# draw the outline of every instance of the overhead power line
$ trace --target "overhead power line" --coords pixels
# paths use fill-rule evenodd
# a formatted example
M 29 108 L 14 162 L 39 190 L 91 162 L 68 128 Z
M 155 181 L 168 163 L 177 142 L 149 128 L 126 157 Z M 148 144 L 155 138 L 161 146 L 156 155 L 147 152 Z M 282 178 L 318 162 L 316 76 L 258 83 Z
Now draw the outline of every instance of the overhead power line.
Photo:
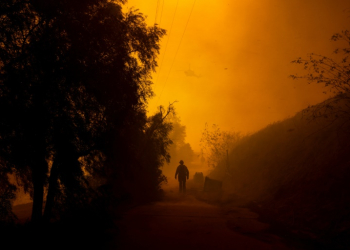
M 160 27 L 162 19 L 164 4 L 164 0 L 162 0 L 162 5 L 160 17 L 159 25 Z
M 186 23 L 186 25 L 184 31 L 182 35 L 178 46 L 174 57 L 170 68 L 166 79 L 164 83 L 163 87 L 159 96 L 158 101 L 159 101 L 163 92 L 164 88 L 165 87 L 170 74 L 177 55 L 179 50 L 185 33 L 190 19 L 196 2 L 196 0 L 194 0 L 190 14 Z
M 169 35 L 167 37 L 167 41 L 166 43 L 164 52 L 162 58 L 159 69 L 157 73 L 157 77 L 156 82 L 157 84 L 158 81 L 162 66 L 164 59 L 167 49 L 168 44 L 171 34 L 175 18 L 178 6 L 179 0 L 177 0 L 177 1 L 174 14 L 173 17 L 170 29 L 169 31 Z
M 156 25 L 157 21 L 158 12 L 159 8 L 159 1 L 161 0 L 157 0 L 156 12 L 155 17 L 154 25 Z
M 157 4 L 155 18 L 154 25 L 158 24 L 157 23 L 158 15 L 159 17 L 160 16 L 159 19 L 159 26 L 161 23 L 162 17 L 164 5 L 164 0 L 157 0 Z M 160 11 L 160 15 L 159 14 L 159 10 Z

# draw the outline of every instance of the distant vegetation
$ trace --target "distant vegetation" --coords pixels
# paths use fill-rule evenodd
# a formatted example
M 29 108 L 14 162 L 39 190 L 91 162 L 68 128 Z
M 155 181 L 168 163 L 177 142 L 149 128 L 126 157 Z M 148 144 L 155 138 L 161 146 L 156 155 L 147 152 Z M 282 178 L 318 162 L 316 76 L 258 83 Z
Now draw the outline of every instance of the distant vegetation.
M 190 144 L 186 142 L 186 127 L 181 122 L 181 120 L 178 115 L 173 114 L 168 117 L 166 121 L 172 124 L 172 129 L 169 134 L 169 138 L 171 139 L 172 143 L 169 147 L 169 153 L 171 157 L 170 162 L 164 165 L 162 169 L 164 174 L 172 179 L 174 178 L 177 166 L 179 165 L 179 160 L 183 160 L 185 164 L 192 166 L 191 162 L 195 159 L 195 154 Z
M 242 136 L 241 136 L 240 132 L 228 131 L 222 131 L 217 124 L 213 124 L 210 128 L 206 122 L 202 135 L 200 142 L 201 148 L 201 155 L 202 163 L 206 163 L 209 168 L 216 168 L 220 162 L 224 159 L 229 151 L 231 151 L 234 146 L 238 143 Z

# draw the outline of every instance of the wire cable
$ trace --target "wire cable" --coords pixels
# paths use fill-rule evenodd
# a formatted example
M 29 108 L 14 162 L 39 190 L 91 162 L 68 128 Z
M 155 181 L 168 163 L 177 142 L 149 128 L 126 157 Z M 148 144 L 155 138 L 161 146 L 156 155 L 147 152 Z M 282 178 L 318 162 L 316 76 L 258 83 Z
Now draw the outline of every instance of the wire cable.
M 158 101 L 159 101 L 163 92 L 165 86 L 169 77 L 170 73 L 174 63 L 180 47 L 185 33 L 191 16 L 196 2 L 196 0 L 194 0 L 194 3 L 193 3 L 191 11 L 188 19 L 183 33 L 180 40 L 179 44 L 174 57 L 169 71 L 166 79 L 164 83 L 163 87 L 159 96 Z
M 155 18 L 154 25 L 156 25 L 157 21 L 158 12 L 159 8 L 159 1 L 161 0 L 157 0 L 157 4 Z
M 176 5 L 175 10 L 172 21 L 171 26 L 169 32 L 169 34 L 167 38 L 167 42 L 166 43 L 164 52 L 162 58 L 157 76 L 156 83 L 158 82 L 159 77 L 163 63 L 164 59 L 167 49 L 168 44 L 171 34 L 175 18 L 178 6 L 178 4 L 179 0 L 177 0 L 177 4 Z
M 161 26 L 162 17 L 163 13 L 164 4 L 164 0 L 162 0 L 162 5 L 160 17 L 159 26 Z

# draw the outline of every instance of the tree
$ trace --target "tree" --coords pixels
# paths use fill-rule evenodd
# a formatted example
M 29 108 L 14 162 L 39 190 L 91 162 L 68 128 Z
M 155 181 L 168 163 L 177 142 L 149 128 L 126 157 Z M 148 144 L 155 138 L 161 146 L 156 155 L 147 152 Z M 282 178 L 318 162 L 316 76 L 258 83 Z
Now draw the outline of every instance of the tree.
M 148 98 L 152 96 L 150 73 L 156 66 L 156 56 L 159 51 L 159 40 L 166 32 L 156 26 L 146 27 L 144 16 L 133 9 L 123 14 L 121 5 L 125 1 L 92 0 L 80 2 L 72 1 L 39 1 L 12 0 L 0 3 L 0 102 L 2 108 L 0 116 L 0 160 L 17 178 L 17 182 L 33 195 L 32 221 L 41 221 L 44 196 L 44 188 L 48 188 L 48 195 L 46 199 L 45 216 L 49 221 L 54 204 L 64 207 L 71 203 L 87 199 L 88 184 L 85 172 L 95 175 L 99 173 L 100 161 L 106 159 L 105 165 L 112 167 L 119 155 L 123 156 L 124 148 L 128 136 L 143 129 L 146 120 L 145 107 Z M 122 162 L 113 167 L 126 166 L 126 157 L 121 157 Z M 84 164 L 89 160 L 90 164 Z
M 171 154 L 176 160 L 176 162 L 174 162 L 176 168 L 178 166 L 179 160 L 183 160 L 184 162 L 188 162 L 188 163 L 192 161 L 194 156 L 194 152 L 190 144 L 186 142 L 186 126 L 182 125 L 180 119 L 177 115 L 173 115 L 169 120 L 173 125 L 173 128 L 169 136 L 172 140 L 174 142 L 172 147 L 170 150 Z
M 144 171 L 140 175 L 142 179 L 147 180 L 143 182 L 148 183 L 147 187 L 149 193 L 159 194 L 160 188 L 161 183 L 167 181 L 160 168 L 166 163 L 170 163 L 171 156 L 169 152 L 169 148 L 173 143 L 169 135 L 173 128 L 173 124 L 167 120 L 167 116 L 176 114 L 173 105 L 174 104 L 170 104 L 166 110 L 161 106 L 159 107 L 159 111 L 148 119 L 145 129 L 144 138 L 144 142 L 143 147 L 140 151 L 140 162 L 142 162 L 143 167 Z M 149 191 L 153 189 L 153 192 L 149 192 Z M 147 185 L 143 185 L 144 188 Z
M 105 187 L 111 192 L 116 194 L 116 198 L 115 202 L 119 203 L 122 199 L 125 202 L 137 203 L 156 199 L 160 197 L 162 193 L 160 184 L 166 181 L 166 177 L 162 173 L 161 168 L 164 163 L 170 161 L 169 147 L 172 143 L 169 134 L 172 128 L 172 124 L 167 121 L 167 117 L 174 112 L 172 103 L 167 109 L 160 106 L 158 112 L 152 116 L 148 117 L 143 124 L 138 130 L 132 128 L 128 132 L 129 127 L 122 131 L 129 136 L 123 138 L 122 149 L 117 150 L 118 159 L 112 164 L 116 167 L 106 168 L 109 170 Z
M 170 133 L 169 132 L 169 137 L 173 143 L 169 148 L 169 154 L 171 155 L 171 159 L 169 163 L 163 168 L 164 173 L 169 176 L 174 176 L 175 172 L 180 160 L 184 160 L 185 164 L 190 164 L 194 157 L 194 152 L 190 144 L 186 142 L 186 126 L 182 125 L 180 119 L 176 113 L 169 115 L 166 121 L 172 124 L 172 129 Z
M 307 59 L 299 58 L 291 62 L 304 66 L 302 67 L 309 72 L 302 76 L 296 75 L 290 75 L 294 79 L 306 79 L 310 83 L 315 83 L 322 84 L 326 87 L 326 91 L 324 93 L 330 92 L 334 97 L 316 106 L 307 108 L 306 111 L 311 113 L 313 118 L 320 117 L 327 117 L 332 116 L 336 118 L 340 116 L 350 119 L 350 114 L 349 110 L 350 104 L 350 65 L 349 61 L 350 49 L 350 31 L 346 30 L 339 33 L 335 33 L 331 38 L 332 41 L 345 42 L 346 46 L 340 50 L 339 48 L 334 51 L 334 58 L 329 57 L 312 53 L 308 57 Z
M 206 160 L 208 165 L 215 168 L 220 162 L 220 161 L 224 160 L 227 153 L 229 151 L 233 148 L 234 145 L 241 137 L 239 132 L 220 131 L 219 125 L 213 124 L 211 130 L 209 128 L 206 122 L 204 130 L 202 134 L 201 143 L 202 157 Z

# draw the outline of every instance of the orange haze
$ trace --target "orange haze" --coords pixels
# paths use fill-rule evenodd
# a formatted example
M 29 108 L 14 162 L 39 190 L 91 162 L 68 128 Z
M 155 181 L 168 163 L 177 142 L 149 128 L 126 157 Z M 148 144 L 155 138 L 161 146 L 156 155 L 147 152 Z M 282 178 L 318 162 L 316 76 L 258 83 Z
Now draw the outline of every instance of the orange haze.
M 291 1 L 269 0 L 247 0 L 243 1 L 227 0 L 215 1 L 209 0 L 129 0 L 127 7 L 133 6 L 148 16 L 147 21 L 150 26 L 156 21 L 167 30 L 168 35 L 162 39 L 157 71 L 153 75 L 155 96 L 149 103 L 149 111 L 152 115 L 158 105 L 168 106 L 169 102 L 178 101 L 175 106 L 183 124 L 187 126 L 187 140 L 195 150 L 199 150 L 199 141 L 206 122 L 218 124 L 224 130 L 240 131 L 244 134 L 256 131 L 275 121 L 283 120 L 311 104 L 319 102 L 326 98 L 320 86 L 310 85 L 303 81 L 294 81 L 288 76 L 301 70 L 290 61 L 300 56 L 303 57 L 312 52 L 329 55 L 337 45 L 329 40 L 333 33 L 349 28 L 346 24 L 350 22 L 350 0 L 295 0 Z

